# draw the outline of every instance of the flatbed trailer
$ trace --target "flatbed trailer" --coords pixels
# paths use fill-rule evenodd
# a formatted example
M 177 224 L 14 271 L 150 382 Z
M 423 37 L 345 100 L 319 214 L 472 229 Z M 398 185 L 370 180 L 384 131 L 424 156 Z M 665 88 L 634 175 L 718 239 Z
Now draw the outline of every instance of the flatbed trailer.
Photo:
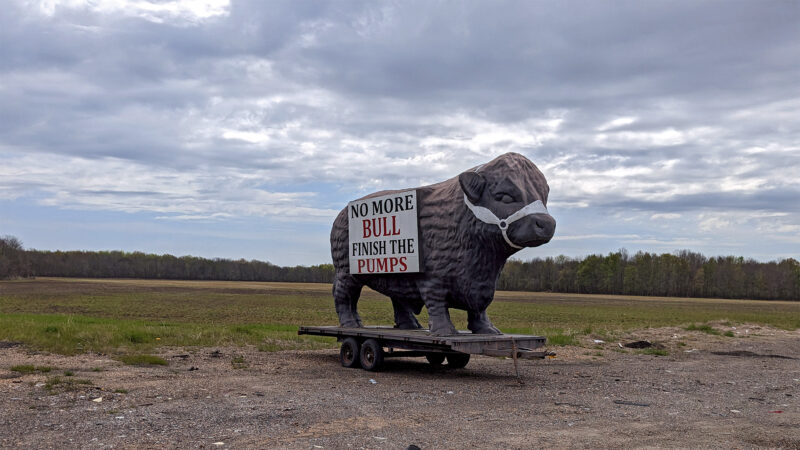
M 336 337 L 341 344 L 340 357 L 341 364 L 345 367 L 361 367 L 366 370 L 373 371 L 380 370 L 386 357 L 425 357 L 433 366 L 439 366 L 446 360 L 449 368 L 462 368 L 466 366 L 472 354 L 500 357 L 509 357 L 515 359 L 533 359 L 548 356 L 548 352 L 535 350 L 544 346 L 547 338 L 538 336 L 507 334 L 496 335 L 476 334 L 462 330 L 454 335 L 440 336 L 432 334 L 427 329 L 405 330 L 388 327 L 373 326 L 354 328 L 331 326 L 300 326 L 297 335 L 310 335 Z

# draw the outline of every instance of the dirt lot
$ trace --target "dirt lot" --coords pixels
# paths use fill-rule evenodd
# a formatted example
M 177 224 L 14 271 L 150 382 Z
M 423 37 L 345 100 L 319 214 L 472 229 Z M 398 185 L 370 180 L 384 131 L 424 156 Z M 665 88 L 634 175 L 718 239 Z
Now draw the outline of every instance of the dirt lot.
M 0 446 L 30 448 L 100 447 L 307 448 L 371 448 L 404 449 L 412 443 L 422 448 L 652 447 L 709 448 L 800 448 L 800 332 L 741 325 L 735 328 L 718 326 L 718 330 L 732 330 L 737 337 L 716 336 L 675 328 L 649 329 L 626 335 L 619 342 L 644 339 L 660 343 L 670 355 L 660 356 L 619 349 L 617 341 L 604 343 L 583 342 L 583 347 L 556 347 L 557 358 L 520 362 L 521 381 L 516 377 L 511 360 L 475 356 L 465 370 L 435 369 L 420 359 L 389 359 L 385 372 L 375 373 L 340 367 L 336 350 L 268 353 L 246 348 L 169 349 L 160 354 L 169 366 L 128 367 L 104 355 L 61 356 L 31 353 L 12 343 L 0 343 Z M 21 374 L 9 369 L 19 364 L 53 368 Z

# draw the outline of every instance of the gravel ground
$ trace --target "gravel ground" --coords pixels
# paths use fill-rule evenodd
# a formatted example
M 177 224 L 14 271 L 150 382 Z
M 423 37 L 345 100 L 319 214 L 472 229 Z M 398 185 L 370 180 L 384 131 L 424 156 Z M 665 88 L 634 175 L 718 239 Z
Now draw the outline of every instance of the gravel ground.
M 670 355 L 658 356 L 619 348 L 617 341 L 598 344 L 587 338 L 580 347 L 556 347 L 557 358 L 521 362 L 519 379 L 510 360 L 475 356 L 465 370 L 434 369 L 421 359 L 389 359 L 385 371 L 377 373 L 340 367 L 336 350 L 267 353 L 248 348 L 165 349 L 160 355 L 170 362 L 168 366 L 130 367 L 102 355 L 63 356 L 34 353 L 12 343 L 0 343 L 0 446 L 19 448 L 188 448 L 371 448 L 404 449 L 412 443 L 422 448 L 599 448 L 608 447 L 729 448 L 800 448 L 800 333 L 753 326 L 737 326 L 733 338 L 669 328 L 641 330 L 618 340 L 623 343 L 643 339 L 660 344 Z M 52 367 L 49 373 L 20 373 L 9 368 L 20 364 Z

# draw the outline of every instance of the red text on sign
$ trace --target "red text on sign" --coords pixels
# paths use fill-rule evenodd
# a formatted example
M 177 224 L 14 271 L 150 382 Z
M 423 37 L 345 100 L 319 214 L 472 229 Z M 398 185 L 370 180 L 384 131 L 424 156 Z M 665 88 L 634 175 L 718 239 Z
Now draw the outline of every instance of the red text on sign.
M 373 258 L 358 260 L 358 273 L 383 273 L 404 272 L 408 270 L 407 263 L 406 265 L 407 258 L 404 256 L 399 258 L 395 257 Z
M 400 231 L 397 227 L 396 220 L 396 216 L 391 216 L 391 231 L 389 228 L 389 217 L 385 217 L 368 219 L 362 219 L 363 238 L 375 237 L 392 236 L 399 235 Z

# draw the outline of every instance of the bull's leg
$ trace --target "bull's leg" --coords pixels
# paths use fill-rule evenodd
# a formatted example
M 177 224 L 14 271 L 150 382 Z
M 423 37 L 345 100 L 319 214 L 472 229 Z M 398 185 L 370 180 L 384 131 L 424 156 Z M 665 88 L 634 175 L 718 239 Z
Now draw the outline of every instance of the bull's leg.
M 432 334 L 444 336 L 456 334 L 458 333 L 450 318 L 447 300 L 447 290 L 432 280 L 428 280 L 418 284 L 418 289 L 429 315 L 429 327 Z
M 468 311 L 468 328 L 475 334 L 502 334 L 489 320 L 485 309 L 482 311 Z
M 422 327 L 416 318 L 414 312 L 414 307 L 406 300 L 396 297 L 391 297 L 392 305 L 393 303 L 395 322 L 395 328 L 402 329 L 420 329 Z
M 363 324 L 357 311 L 357 304 L 363 285 L 348 273 L 340 272 L 336 274 L 333 286 L 333 294 L 337 313 L 342 327 L 362 327 Z
M 455 327 L 452 323 L 449 313 L 449 309 L 444 301 L 426 301 L 426 308 L 428 309 L 429 319 L 429 327 L 432 334 L 442 336 L 454 335 L 458 333 Z

